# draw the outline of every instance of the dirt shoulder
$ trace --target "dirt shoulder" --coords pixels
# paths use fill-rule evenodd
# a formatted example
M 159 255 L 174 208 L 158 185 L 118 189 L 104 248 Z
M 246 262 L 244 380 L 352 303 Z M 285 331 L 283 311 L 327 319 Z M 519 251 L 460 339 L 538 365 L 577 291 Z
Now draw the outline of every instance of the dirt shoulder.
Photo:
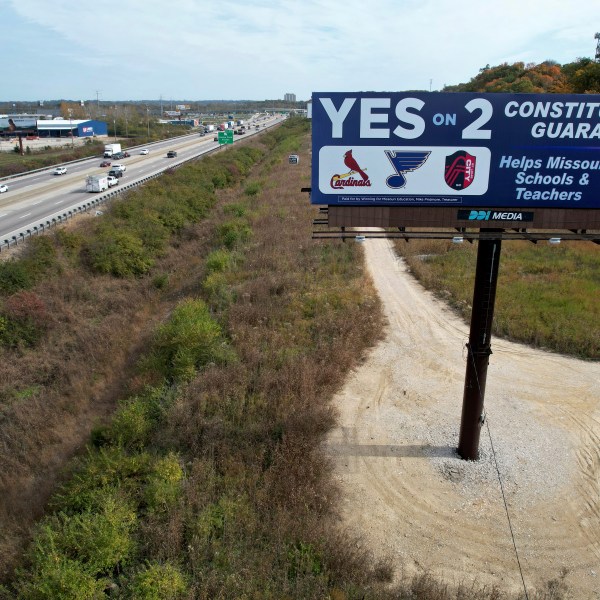
M 367 240 L 364 246 L 367 265 L 383 303 L 389 324 L 387 335 L 349 379 L 334 401 L 339 412 L 338 426 L 328 438 L 327 449 L 334 460 L 336 475 L 345 491 L 342 507 L 345 522 L 377 556 L 390 556 L 398 575 L 427 571 L 451 583 L 474 581 L 516 592 L 523 589 L 494 458 L 495 453 L 526 585 L 529 593 L 568 570 L 565 580 L 576 598 L 600 598 L 600 364 L 584 362 L 494 338 L 486 389 L 486 424 L 482 431 L 479 462 L 465 462 L 456 456 L 461 413 L 468 327 L 414 280 L 387 240 Z

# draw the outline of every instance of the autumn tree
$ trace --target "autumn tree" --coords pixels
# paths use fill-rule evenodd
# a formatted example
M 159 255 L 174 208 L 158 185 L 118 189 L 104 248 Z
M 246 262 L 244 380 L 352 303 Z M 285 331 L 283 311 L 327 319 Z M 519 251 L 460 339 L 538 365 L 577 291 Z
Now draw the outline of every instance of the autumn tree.
M 589 58 L 581 58 L 574 62 L 564 65 L 562 69 L 568 83 L 569 93 L 600 93 L 600 63 L 595 62 Z

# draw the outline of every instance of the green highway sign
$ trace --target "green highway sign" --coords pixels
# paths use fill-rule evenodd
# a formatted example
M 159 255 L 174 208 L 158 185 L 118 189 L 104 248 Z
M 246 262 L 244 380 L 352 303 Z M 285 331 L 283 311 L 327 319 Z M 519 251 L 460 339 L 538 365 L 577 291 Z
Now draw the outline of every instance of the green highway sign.
M 219 131 L 218 134 L 218 140 L 219 144 L 233 144 L 233 130 L 226 130 L 224 131 Z

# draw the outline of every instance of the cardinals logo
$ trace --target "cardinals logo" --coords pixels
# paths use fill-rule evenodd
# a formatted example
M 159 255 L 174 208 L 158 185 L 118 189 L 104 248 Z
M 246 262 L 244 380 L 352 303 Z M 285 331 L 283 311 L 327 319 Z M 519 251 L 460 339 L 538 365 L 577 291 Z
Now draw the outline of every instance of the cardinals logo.
M 352 154 L 352 150 L 350 148 L 344 155 L 344 165 L 350 169 L 350 171 L 346 173 L 333 175 L 330 181 L 330 184 L 332 188 L 336 189 L 348 187 L 367 187 L 371 186 L 371 182 L 366 172 L 366 169 L 362 169 Z M 352 177 L 357 173 L 361 178 Z
M 453 154 L 446 157 L 444 178 L 448 186 L 456 190 L 460 190 L 465 189 L 473 183 L 475 174 L 476 157 L 471 155 L 465 151 L 458 151 Z
M 385 183 L 391 188 L 396 189 L 405 187 L 407 181 L 404 174 L 408 172 L 417 170 L 425 163 L 431 153 L 430 151 L 398 151 L 385 150 L 385 154 L 396 172 L 396 174 L 388 176 Z

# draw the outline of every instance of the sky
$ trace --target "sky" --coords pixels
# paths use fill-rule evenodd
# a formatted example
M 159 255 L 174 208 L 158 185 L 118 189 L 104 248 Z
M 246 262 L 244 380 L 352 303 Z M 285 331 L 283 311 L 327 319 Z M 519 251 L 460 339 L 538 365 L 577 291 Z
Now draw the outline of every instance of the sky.
M 482 67 L 516 62 L 539 63 L 551 59 L 561 64 L 596 55 L 595 33 L 600 30 L 600 0 L 222 0 L 39 0 L 0 0 L 0 48 L 1 54 L 0 101 L 76 100 L 163 100 L 167 103 L 177 100 L 251 100 L 282 99 L 285 93 L 295 93 L 298 100 L 308 100 L 313 92 L 434 90 L 471 80 Z

